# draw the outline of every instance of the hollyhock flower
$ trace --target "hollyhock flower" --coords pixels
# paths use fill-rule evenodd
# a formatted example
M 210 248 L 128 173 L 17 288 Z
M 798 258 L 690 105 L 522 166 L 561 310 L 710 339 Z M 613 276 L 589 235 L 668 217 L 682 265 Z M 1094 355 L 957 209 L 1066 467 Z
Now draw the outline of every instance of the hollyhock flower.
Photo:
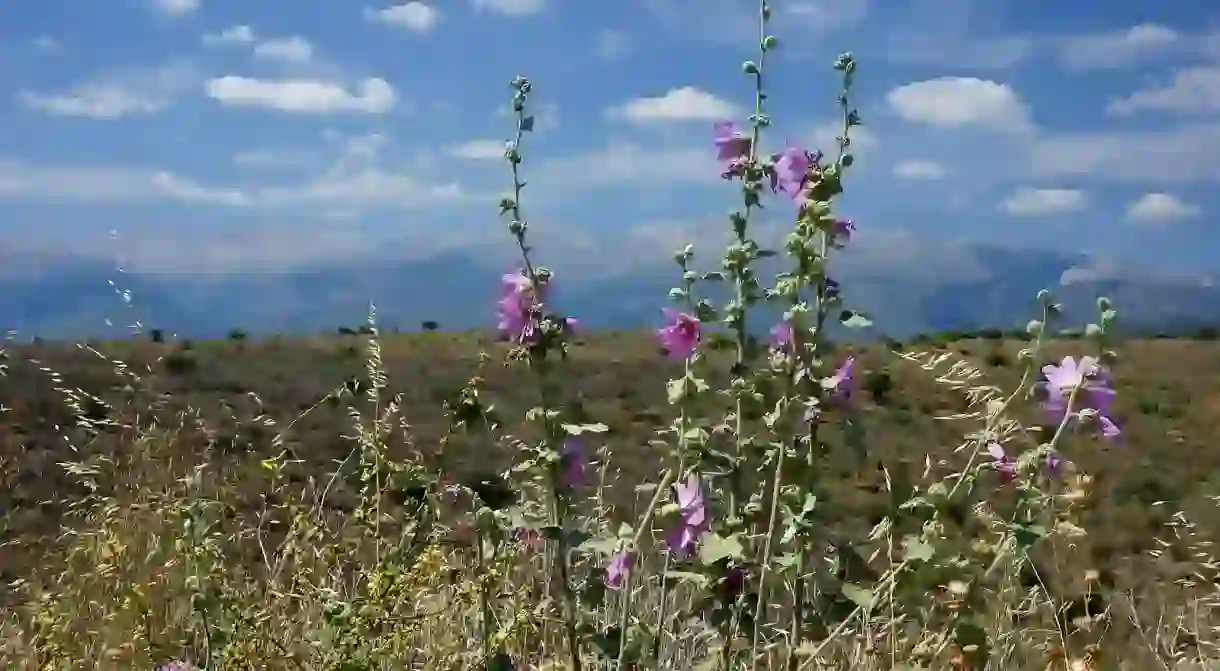
M 521 341 L 532 320 L 531 314 L 534 302 L 533 289 L 530 279 L 518 273 L 510 273 L 502 276 L 500 298 L 497 304 L 498 328 L 513 340 Z
M 810 168 L 814 165 L 813 160 L 814 156 L 802 149 L 789 147 L 774 157 L 774 161 L 772 177 L 772 188 L 786 192 L 795 200 L 804 200 L 803 188 L 807 181 Z
M 992 466 L 1000 475 L 1001 482 L 1005 484 L 1012 482 L 1016 478 L 1017 472 L 1017 467 L 1015 459 L 1007 455 L 1001 444 L 997 442 L 990 442 L 987 447 L 988 454 L 993 459 Z
M 724 162 L 734 162 L 747 158 L 750 152 L 752 144 L 752 139 L 737 128 L 732 121 L 717 123 L 714 127 L 714 143 L 717 150 L 717 159 Z
M 854 223 L 849 219 L 844 220 L 836 220 L 831 230 L 831 241 L 832 245 L 838 248 L 844 247 L 850 242 L 852 233 L 856 230 Z
M 703 534 L 710 530 L 711 521 L 703 495 L 701 477 L 696 473 L 692 472 L 684 483 L 678 483 L 673 486 L 679 509 L 678 525 L 672 530 L 667 541 L 679 559 L 684 559 L 693 552 Z
M 785 320 L 778 323 L 770 330 L 772 347 L 780 351 L 787 351 L 793 342 L 794 334 L 794 330 L 791 322 Z
M 823 380 L 823 387 L 829 391 L 832 399 L 844 403 L 850 403 L 855 393 L 858 381 L 854 377 L 855 356 L 849 356 L 832 376 Z
M 588 460 L 583 443 L 577 439 L 568 438 L 564 443 L 561 461 L 561 481 L 564 487 L 574 487 L 582 485 L 585 481 Z
M 612 559 L 606 569 L 605 583 L 606 587 L 612 590 L 618 590 L 622 588 L 626 577 L 630 570 L 634 568 L 635 560 L 634 553 L 627 549 L 623 549 Z
M 699 346 L 701 338 L 701 324 L 698 318 L 689 314 L 666 308 L 664 312 L 670 321 L 669 325 L 658 330 L 657 334 L 662 344 L 674 359 L 684 359 L 692 355 Z
M 1073 357 L 1067 356 L 1057 365 L 1047 365 L 1043 367 L 1047 397 L 1043 407 L 1053 420 L 1062 421 L 1068 409 L 1068 402 L 1075 390 L 1074 411 L 1089 410 L 1096 412 L 1102 437 L 1113 438 L 1122 433 L 1109 416 L 1116 394 L 1106 370 L 1094 357 L 1083 356 L 1078 363 Z

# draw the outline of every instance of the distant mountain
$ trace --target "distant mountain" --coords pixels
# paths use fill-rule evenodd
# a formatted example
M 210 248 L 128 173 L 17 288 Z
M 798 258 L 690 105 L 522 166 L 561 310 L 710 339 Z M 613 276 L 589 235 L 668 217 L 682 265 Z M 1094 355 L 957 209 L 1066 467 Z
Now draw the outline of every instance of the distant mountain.
M 416 329 L 427 319 L 451 330 L 491 325 L 501 269 L 471 254 L 450 252 L 412 261 L 372 260 L 317 265 L 279 272 L 215 274 L 169 273 L 117 273 L 109 266 L 84 261 L 45 263 L 31 271 L 0 276 L 0 328 L 16 329 L 23 337 L 72 338 L 121 336 L 134 321 L 184 337 L 219 337 L 236 328 L 252 334 L 331 331 L 341 326 L 357 327 L 365 321 L 371 301 L 377 306 L 379 324 L 384 328 Z M 882 264 L 843 264 L 838 273 L 848 304 L 873 316 L 873 335 L 909 336 L 921 332 L 1019 326 L 1038 314 L 1035 295 L 1042 288 L 1051 288 L 1066 308 L 1066 323 L 1076 327 L 1096 317 L 1096 296 L 1107 295 L 1116 301 L 1124 327 L 1140 331 L 1176 330 L 1220 322 L 1220 289 L 1195 282 L 1131 275 L 1060 283 L 1067 270 L 1087 264 L 1083 256 L 1042 251 L 976 247 L 968 250 L 974 266 L 985 270 L 956 278 L 951 268 L 926 272 Z M 642 265 L 622 278 L 562 277 L 556 293 L 557 308 L 591 328 L 644 328 L 658 325 L 668 292 L 678 278 L 672 264 Z M 779 315 L 776 309 L 755 322 L 761 329 Z M 108 282 L 131 294 L 129 307 Z

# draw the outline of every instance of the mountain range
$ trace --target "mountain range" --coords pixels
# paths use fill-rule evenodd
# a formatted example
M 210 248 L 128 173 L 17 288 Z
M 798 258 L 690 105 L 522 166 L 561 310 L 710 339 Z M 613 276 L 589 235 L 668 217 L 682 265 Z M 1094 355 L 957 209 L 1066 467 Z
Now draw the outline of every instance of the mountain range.
M 490 326 L 502 265 L 470 250 L 449 251 L 411 260 L 365 258 L 263 272 L 117 272 L 112 265 L 92 260 L 61 258 L 40 262 L 0 275 L 0 327 L 16 331 L 19 337 L 73 338 L 122 336 L 133 323 L 182 337 L 221 337 L 235 328 L 251 334 L 325 332 L 361 326 L 374 302 L 381 328 L 418 329 L 424 321 L 435 321 L 444 329 L 462 330 Z M 869 334 L 904 337 L 923 332 L 1021 326 L 1037 314 L 1036 292 L 1048 287 L 1065 307 L 1065 326 L 1078 327 L 1096 318 L 1096 297 L 1106 295 L 1118 305 L 1121 325 L 1132 331 L 1178 331 L 1220 323 L 1220 288 L 1200 279 L 1169 278 L 1112 266 L 1100 273 L 1088 256 L 1041 250 L 967 246 L 940 254 L 900 257 L 865 254 L 865 261 L 845 262 L 836 270 L 848 306 L 868 314 L 874 324 Z M 588 328 L 634 329 L 656 326 L 679 272 L 670 262 L 633 265 L 618 274 L 561 272 L 556 297 L 558 310 L 577 317 Z M 762 267 L 764 278 L 780 267 Z

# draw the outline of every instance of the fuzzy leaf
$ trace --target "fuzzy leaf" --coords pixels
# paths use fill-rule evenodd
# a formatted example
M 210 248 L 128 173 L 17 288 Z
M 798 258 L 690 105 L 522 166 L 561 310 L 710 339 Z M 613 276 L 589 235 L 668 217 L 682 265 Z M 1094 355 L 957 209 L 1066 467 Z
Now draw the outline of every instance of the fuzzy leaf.
M 722 560 L 742 557 L 743 547 L 735 534 L 725 538 L 713 533 L 704 536 L 699 552 L 701 561 L 706 565 L 714 564 Z
M 841 587 L 843 595 L 857 605 L 863 608 L 869 608 L 873 601 L 874 596 L 872 591 L 851 583 L 844 583 Z
M 903 540 L 904 552 L 904 559 L 908 560 L 929 561 L 934 555 L 934 547 L 915 536 L 908 536 Z

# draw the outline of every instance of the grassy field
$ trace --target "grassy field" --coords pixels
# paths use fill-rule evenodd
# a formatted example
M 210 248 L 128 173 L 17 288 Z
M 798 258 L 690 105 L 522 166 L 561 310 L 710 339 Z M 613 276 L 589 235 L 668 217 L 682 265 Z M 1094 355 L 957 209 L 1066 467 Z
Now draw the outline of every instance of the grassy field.
M 214 668 L 498 668 L 478 648 L 487 637 L 521 663 L 544 667 L 548 650 L 561 647 L 546 601 L 548 575 L 529 543 L 493 542 L 462 505 L 450 506 L 425 525 L 407 486 L 369 500 L 353 450 L 371 442 L 384 449 L 388 478 L 423 472 L 443 474 L 437 486 L 488 479 L 519 461 L 511 440 L 531 438 L 518 420 L 536 398 L 525 371 L 502 364 L 505 347 L 488 334 L 384 334 L 378 349 L 387 380 L 376 407 L 368 403 L 368 338 L 360 335 L 187 343 L 109 342 L 90 347 L 53 343 L 12 346 L 0 385 L 0 484 L 5 544 L 0 556 L 7 624 L 3 656 L 8 668 L 147 668 L 176 658 L 213 659 Z M 1220 349 L 1214 342 L 1160 339 L 1122 343 L 1115 383 L 1124 438 L 1113 444 L 1071 437 L 1061 450 L 1074 463 L 1063 483 L 1078 534 L 1037 548 L 1012 584 L 1042 604 L 989 630 L 992 648 L 1002 648 L 998 632 L 1025 631 L 1028 639 L 1009 646 L 1005 668 L 1185 668 L 1215 653 L 1210 614 L 1216 574 L 1208 540 L 1220 532 L 1220 469 Z M 840 448 L 816 467 L 831 506 L 825 523 L 827 538 L 861 547 L 857 581 L 877 580 L 889 558 L 866 555 L 904 480 L 915 487 L 967 457 L 956 450 L 971 427 L 969 391 L 937 380 L 950 360 L 967 362 L 999 388 L 1011 390 L 1020 373 L 1018 341 L 965 340 L 919 347 L 951 358 L 933 372 L 880 345 L 859 348 L 865 451 Z M 594 440 L 596 481 L 575 506 L 593 534 L 634 520 L 666 460 L 650 442 L 673 418 L 664 383 L 680 369 L 661 355 L 651 334 L 587 335 L 561 368 L 568 401 L 609 430 Z M 863 627 L 828 664 L 869 660 L 862 668 L 891 668 L 900 651 L 909 668 L 970 668 L 959 645 L 921 653 L 914 621 Z M 475 375 L 503 423 L 493 437 L 453 431 L 445 409 Z M 1001 515 L 1016 494 L 998 484 L 966 503 L 940 533 L 964 548 L 989 533 L 977 501 Z M 666 668 L 691 668 L 706 634 L 675 624 L 664 641 Z M 581 592 L 591 605 L 591 627 L 628 623 L 622 600 Z M 676 619 L 683 607 L 653 603 L 657 587 L 649 579 L 636 587 L 635 606 Z M 354 439 L 353 409 L 365 418 L 386 417 L 375 440 Z M 1051 342 L 1045 359 L 1081 353 L 1083 342 Z M 912 579 L 921 591 L 946 589 L 932 574 Z M 586 588 L 598 582 L 596 566 L 577 563 Z M 709 366 L 714 386 L 728 373 L 715 354 Z M 334 608 L 377 602 L 378 608 L 335 615 Z M 383 543 L 410 557 L 386 563 Z M 1032 408 L 1017 413 L 1033 428 L 1039 421 Z M 681 602 L 683 589 L 670 589 L 664 598 Z M 396 395 L 399 413 L 383 415 Z M 995 617 L 992 603 L 973 604 Z

